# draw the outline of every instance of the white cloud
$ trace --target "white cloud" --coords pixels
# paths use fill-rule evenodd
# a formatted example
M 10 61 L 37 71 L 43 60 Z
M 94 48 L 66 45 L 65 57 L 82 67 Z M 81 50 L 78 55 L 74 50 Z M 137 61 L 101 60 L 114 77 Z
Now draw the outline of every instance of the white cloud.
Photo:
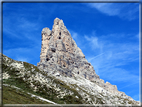
M 116 7 L 115 7 L 113 3 L 90 3 L 89 5 L 92 7 L 97 9 L 103 13 L 107 14 L 111 16 L 117 15 L 120 14 L 120 9 L 119 9 Z M 112 12 L 112 10 L 113 10 L 113 11 Z
M 95 49 L 96 48 L 100 48 L 100 46 L 98 42 L 98 38 L 94 36 L 95 37 L 89 37 L 85 35 L 84 37 L 88 42 L 89 40 L 89 44 L 90 43 L 92 48 Z
M 132 3 L 90 3 L 87 5 L 93 8 L 96 8 L 97 10 L 107 15 L 112 16 L 117 16 L 123 19 L 124 19 L 132 20 L 140 17 L 138 15 L 140 14 L 136 14 L 139 10 L 139 4 L 133 4 L 132 6 Z

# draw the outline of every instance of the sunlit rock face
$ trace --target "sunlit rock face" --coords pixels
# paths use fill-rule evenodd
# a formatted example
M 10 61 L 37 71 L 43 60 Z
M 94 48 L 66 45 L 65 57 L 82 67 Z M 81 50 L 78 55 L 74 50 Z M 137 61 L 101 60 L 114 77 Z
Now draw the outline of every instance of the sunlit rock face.
M 47 28 L 43 28 L 41 35 L 42 35 L 42 44 L 40 56 L 40 62 L 37 64 L 38 68 L 43 70 L 50 74 L 60 77 L 61 76 L 65 76 L 69 77 L 74 78 L 76 74 L 95 83 L 112 93 L 119 93 L 116 86 L 109 83 L 104 83 L 104 80 L 100 79 L 98 75 L 96 74 L 94 69 L 92 65 L 86 60 L 85 56 L 82 52 L 81 50 L 76 44 L 71 35 L 64 24 L 63 21 L 58 18 L 57 17 L 54 21 L 54 24 L 52 30 L 46 27 Z
M 42 33 L 42 45 L 40 57 L 40 62 L 38 63 L 38 67 L 48 72 L 53 74 L 57 74 L 58 76 L 63 75 L 70 77 L 74 77 L 74 73 L 82 76 L 83 77 L 92 81 L 95 81 L 99 79 L 99 77 L 100 76 L 96 75 L 95 70 L 94 70 L 92 65 L 85 59 L 85 55 L 84 55 L 79 47 L 77 47 L 77 46 L 63 22 L 63 21 L 57 18 L 54 20 L 54 24 L 52 30 L 51 30 L 48 28 L 43 28 Z

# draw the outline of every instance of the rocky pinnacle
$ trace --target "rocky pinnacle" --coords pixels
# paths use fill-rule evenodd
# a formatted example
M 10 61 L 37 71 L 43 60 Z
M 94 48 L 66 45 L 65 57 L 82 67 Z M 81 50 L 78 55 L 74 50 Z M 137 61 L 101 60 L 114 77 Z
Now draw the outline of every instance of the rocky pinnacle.
M 76 74 L 93 82 L 94 82 L 105 89 L 113 93 L 119 92 L 117 89 L 116 85 L 112 85 L 108 82 L 104 83 L 104 80 L 100 79 L 98 75 L 96 74 L 94 69 L 92 65 L 86 60 L 85 56 L 82 52 L 81 50 L 76 44 L 71 35 L 64 24 L 63 21 L 58 18 L 57 17 L 54 21 L 54 24 L 52 30 L 46 27 L 45 29 L 44 27 L 41 33 L 42 37 L 42 43 L 40 57 L 40 61 L 37 65 L 39 69 L 41 69 L 45 71 L 49 74 L 56 75 L 54 76 L 60 77 L 62 74 L 62 76 L 66 76 L 72 78 L 74 78 Z M 120 92 L 123 94 L 125 93 Z

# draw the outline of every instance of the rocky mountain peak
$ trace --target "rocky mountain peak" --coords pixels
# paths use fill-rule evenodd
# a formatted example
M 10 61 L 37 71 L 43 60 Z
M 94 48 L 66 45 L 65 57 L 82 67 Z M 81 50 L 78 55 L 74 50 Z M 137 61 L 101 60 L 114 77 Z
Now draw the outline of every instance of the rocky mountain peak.
M 38 63 L 38 67 L 43 69 L 48 72 L 50 72 L 49 71 L 45 69 L 50 68 L 55 69 L 61 71 L 61 69 L 65 69 L 67 70 L 62 70 L 62 73 L 60 71 L 59 74 L 63 74 L 65 73 L 66 76 L 73 76 L 74 73 L 80 74 L 84 77 L 90 79 L 92 79 L 95 75 L 98 79 L 100 77 L 96 75 L 94 70 L 90 63 L 89 64 L 85 58 L 85 55 L 84 55 L 79 47 L 78 48 L 75 42 L 71 36 L 69 32 L 64 25 L 63 21 L 58 18 L 57 17 L 54 21 L 54 25 L 53 26 L 52 31 L 48 28 L 47 27 L 42 30 L 42 45 L 40 58 L 40 62 Z M 82 72 L 84 65 L 88 66 L 89 71 L 83 71 Z M 57 66 L 55 67 L 51 68 L 53 67 L 51 66 Z M 50 67 L 46 67 L 49 66 L 50 64 Z
M 60 18 L 55 18 L 54 21 L 54 25 L 62 25 L 60 24 L 64 25 L 63 20 L 58 19 Z
M 117 87 L 114 85 L 109 84 L 111 83 L 104 83 L 104 80 L 100 79 L 98 75 L 96 74 L 94 69 L 92 65 L 86 60 L 85 56 L 81 50 L 76 44 L 63 22 L 63 20 L 61 20 L 58 18 L 57 17 L 54 21 L 54 24 L 52 30 L 51 30 L 48 28 L 44 28 L 42 31 L 42 44 L 40 58 L 40 62 L 37 64 L 38 68 L 43 70 L 50 74 L 54 75 L 58 77 L 62 76 L 66 76 L 71 78 L 75 78 L 76 76 L 76 75 L 89 80 L 96 83 L 97 84 L 102 87 L 106 90 L 108 90 L 113 93 L 118 93 Z

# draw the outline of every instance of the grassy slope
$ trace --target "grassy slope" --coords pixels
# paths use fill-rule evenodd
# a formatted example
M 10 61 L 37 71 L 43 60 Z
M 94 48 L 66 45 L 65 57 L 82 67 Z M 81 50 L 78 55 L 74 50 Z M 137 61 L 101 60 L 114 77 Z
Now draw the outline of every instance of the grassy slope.
M 23 72 L 31 71 L 32 69 L 30 68 L 34 68 L 36 70 L 33 72 L 29 72 L 32 74 L 28 75 L 27 74 L 23 77 L 27 80 L 31 75 L 35 75 L 37 71 L 38 72 L 42 74 L 52 81 L 52 83 L 56 84 L 62 91 L 67 90 L 71 91 L 75 94 L 71 95 L 66 95 L 62 98 L 57 98 L 57 95 L 59 95 L 59 91 L 58 93 L 54 88 L 55 87 L 51 88 L 46 87 L 46 85 L 41 86 L 42 84 L 38 81 L 34 81 L 33 84 L 38 87 L 38 91 L 34 92 L 30 85 L 29 81 L 24 81 L 22 76 L 19 78 L 17 74 L 20 72 L 19 70 L 13 67 L 9 66 L 10 64 L 14 62 L 21 63 L 20 61 L 16 61 L 12 59 L 7 57 L 7 58 L 9 59 L 7 61 L 3 58 L 3 62 L 2 67 L 3 72 L 7 72 L 10 76 L 10 78 L 6 79 L 3 80 L 3 83 L 6 84 L 13 85 L 22 89 L 23 91 L 32 93 L 33 94 L 40 96 L 44 98 L 52 101 L 59 104 L 65 104 L 63 103 L 70 104 L 80 104 L 85 103 L 82 100 L 81 96 L 79 95 L 77 91 L 71 88 L 67 85 L 63 83 L 64 82 L 53 77 L 48 76 L 47 73 L 44 72 L 39 70 L 37 67 L 31 64 L 24 62 L 24 67 L 27 69 Z M 10 101 L 13 100 L 12 95 L 13 97 L 14 92 L 10 94 L 9 94 L 11 97 L 9 97 L 10 102 L 7 101 L 9 100 L 4 100 L 3 98 L 3 103 L 7 104 L 12 102 Z M 5 98 L 9 96 L 8 95 L 8 91 L 7 88 L 3 88 L 3 93 L 5 93 L 3 97 Z M 29 101 L 22 101 L 19 103 L 23 104 Z M 79 96 L 79 99 L 74 97 L 77 95 Z M 18 99 L 18 97 L 14 98 L 17 99 Z M 2 57 L 5 57 L 6 57 L 5 55 Z M 40 103 L 38 102 L 37 102 L 38 104 Z M 19 96 L 20 98 L 20 93 Z
M 50 103 L 43 101 L 40 100 L 33 97 L 30 97 L 32 96 L 28 94 L 24 92 L 23 92 L 20 90 L 12 88 L 7 86 L 3 86 L 3 91 L 4 89 L 3 94 L 3 104 L 50 104 Z

